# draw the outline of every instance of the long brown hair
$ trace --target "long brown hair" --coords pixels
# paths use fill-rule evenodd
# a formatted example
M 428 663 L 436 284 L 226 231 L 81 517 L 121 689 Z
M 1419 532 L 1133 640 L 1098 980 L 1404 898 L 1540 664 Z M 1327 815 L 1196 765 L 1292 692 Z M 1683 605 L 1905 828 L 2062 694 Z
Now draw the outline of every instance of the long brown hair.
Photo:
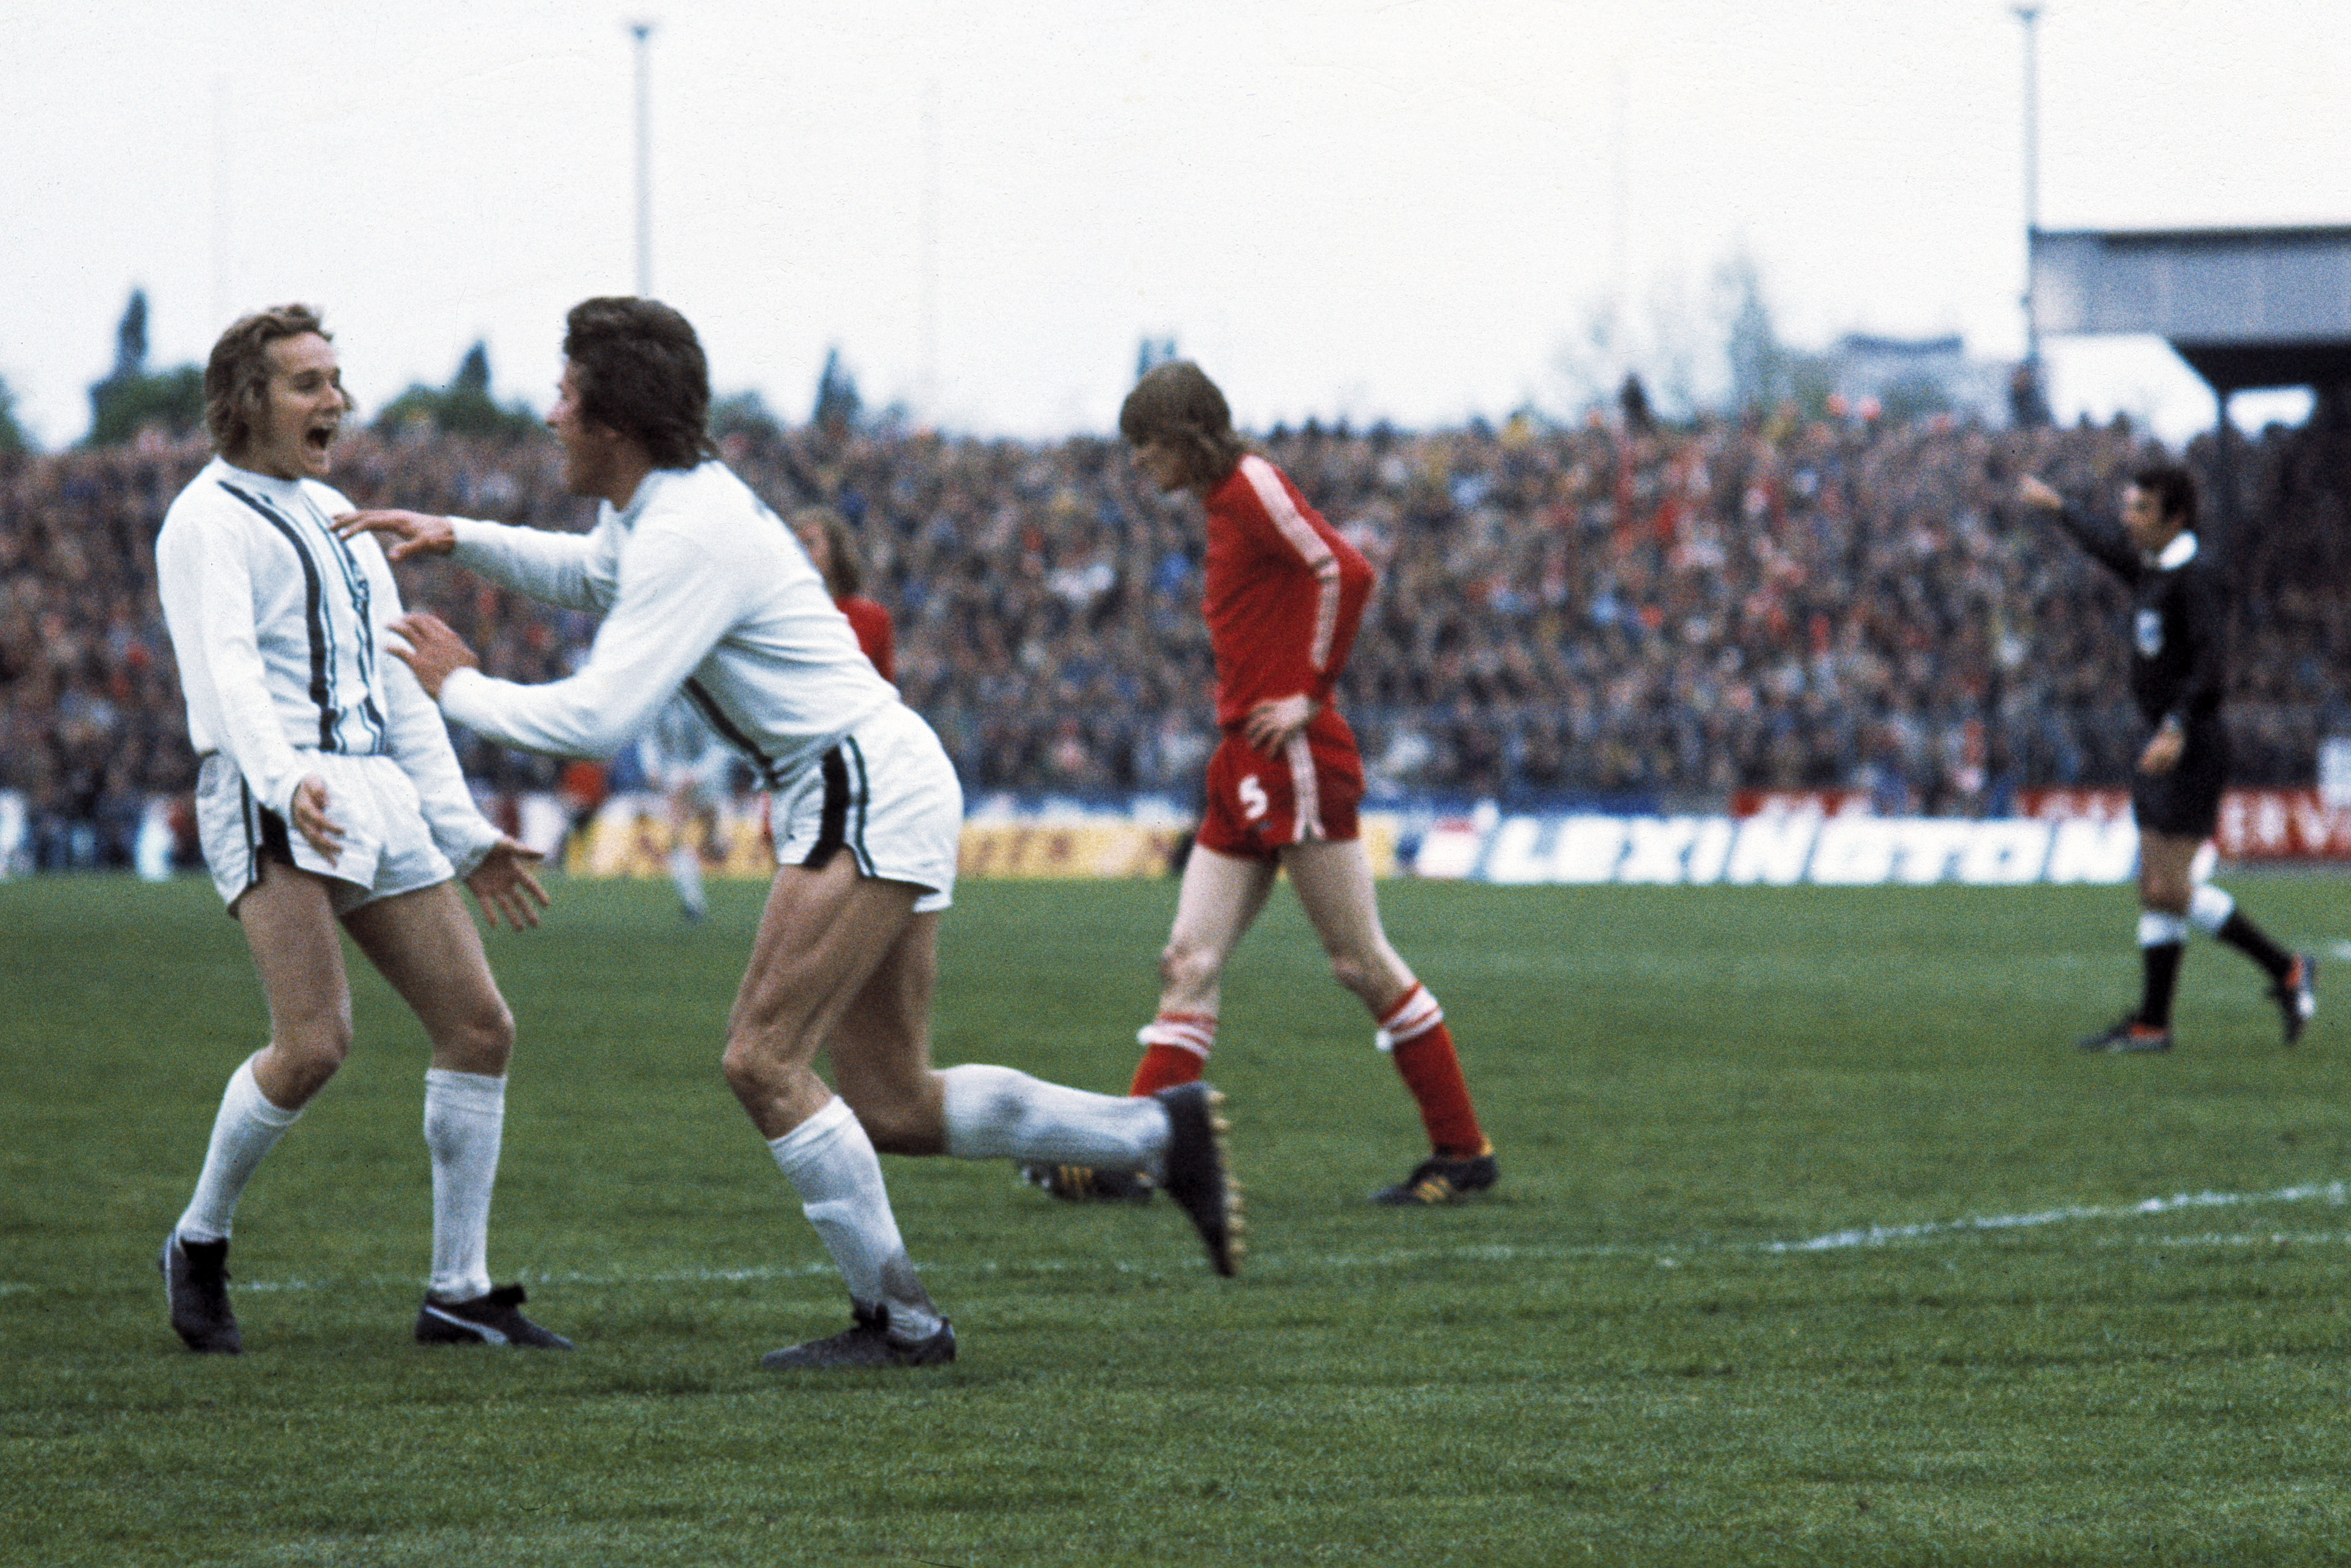
M 1123 437 L 1137 445 L 1158 441 L 1186 453 L 1194 481 L 1215 484 L 1229 475 L 1248 449 L 1233 427 L 1228 403 L 1216 384 L 1194 363 L 1186 360 L 1162 362 L 1144 374 L 1123 402 L 1118 423 Z
M 827 559 L 823 571 L 828 593 L 836 600 L 855 595 L 861 588 L 862 576 L 858 549 L 846 519 L 834 508 L 825 506 L 809 506 L 794 511 L 789 523 L 796 537 L 810 527 L 820 530 L 827 542 Z
M 301 304 L 287 304 L 251 313 L 238 319 L 219 337 L 211 352 L 204 376 L 206 426 L 217 451 L 225 455 L 242 451 L 254 435 L 254 424 L 265 407 L 272 366 L 266 351 L 272 342 L 312 333 L 331 341 L 317 308 Z M 354 405 L 345 393 L 346 411 Z
M 581 301 L 569 312 L 562 352 L 574 370 L 583 413 L 589 421 L 638 440 L 656 468 L 692 468 L 716 451 L 706 432 L 710 391 L 706 359 L 693 327 L 679 311 L 657 301 L 632 297 L 599 297 Z

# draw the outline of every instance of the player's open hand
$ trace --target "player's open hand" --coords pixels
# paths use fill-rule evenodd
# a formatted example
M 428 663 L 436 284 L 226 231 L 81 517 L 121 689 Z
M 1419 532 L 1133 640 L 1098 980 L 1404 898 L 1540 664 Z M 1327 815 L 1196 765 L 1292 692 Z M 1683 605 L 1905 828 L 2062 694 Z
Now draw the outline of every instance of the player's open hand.
M 388 560 L 398 562 L 414 554 L 446 554 L 455 548 L 454 529 L 446 517 L 395 509 L 365 509 L 340 515 L 333 521 L 338 535 L 347 540 L 364 531 L 383 535 Z
M 430 612 L 412 612 L 392 622 L 389 629 L 405 642 L 387 643 L 388 649 L 410 667 L 429 696 L 438 701 L 444 682 L 458 667 L 479 668 L 479 659 L 452 628 Z
M 2029 508 L 2050 512 L 2062 511 L 2064 504 L 2061 494 L 2037 476 L 2027 475 L 2021 477 L 2018 486 L 2018 500 Z
M 1277 755 L 1309 722 L 1316 710 L 1313 699 L 1302 693 L 1288 696 L 1262 701 L 1253 706 L 1243 721 L 1243 736 L 1253 747 L 1269 756 Z
M 549 907 L 550 898 L 531 870 L 544 857 L 510 838 L 502 837 L 464 880 L 475 896 L 487 923 L 494 927 L 503 923 L 517 930 L 538 925 L 538 911 Z
M 329 795 L 323 780 L 315 774 L 302 778 L 290 799 L 291 824 L 329 864 L 338 863 L 344 830 L 328 815 Z

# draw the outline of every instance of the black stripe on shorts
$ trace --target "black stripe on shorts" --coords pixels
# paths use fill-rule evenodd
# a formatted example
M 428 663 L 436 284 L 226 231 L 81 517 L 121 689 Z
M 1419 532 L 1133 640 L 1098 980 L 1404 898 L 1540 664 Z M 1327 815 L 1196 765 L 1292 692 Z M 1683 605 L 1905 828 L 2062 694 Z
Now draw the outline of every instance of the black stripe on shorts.
M 810 870 L 821 869 L 847 841 L 846 831 L 852 802 L 850 770 L 841 746 L 837 745 L 824 753 L 820 763 L 824 794 L 818 837 L 802 864 Z

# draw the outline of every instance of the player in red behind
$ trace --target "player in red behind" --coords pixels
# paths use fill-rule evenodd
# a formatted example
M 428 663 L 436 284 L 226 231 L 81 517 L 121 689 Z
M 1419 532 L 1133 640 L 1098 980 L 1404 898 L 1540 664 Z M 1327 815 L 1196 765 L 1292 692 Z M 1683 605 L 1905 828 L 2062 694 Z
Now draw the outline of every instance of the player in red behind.
M 849 621 L 860 647 L 884 680 L 894 683 L 894 627 L 887 608 L 859 592 L 863 580 L 855 542 L 845 517 L 831 507 L 812 506 L 797 510 L 790 518 L 790 528 L 816 568 L 836 606 Z
M 1352 732 L 1332 705 L 1332 694 L 1373 585 L 1374 570 L 1269 461 L 1245 450 L 1220 391 L 1194 363 L 1172 361 L 1147 372 L 1123 402 L 1119 423 L 1138 468 L 1165 493 L 1190 493 L 1207 510 L 1204 609 L 1215 664 L 1219 744 L 1207 765 L 1204 816 L 1185 868 L 1155 1018 L 1137 1036 L 1146 1048 L 1129 1091 L 1138 1096 L 1200 1078 L 1215 1040 L 1223 966 L 1268 899 L 1279 871 L 1286 872 L 1341 983 L 1362 1000 L 1376 1024 L 1375 1044 L 1389 1054 L 1417 1105 L 1433 1150 L 1405 1179 L 1373 1195 L 1384 1206 L 1441 1205 L 1493 1186 L 1499 1173 L 1491 1145 L 1482 1134 L 1440 1006 L 1384 937 L 1357 821 L 1364 775 Z M 1150 1190 L 1131 1176 L 1070 1166 L 1031 1167 L 1029 1176 L 1061 1198 L 1147 1198 Z

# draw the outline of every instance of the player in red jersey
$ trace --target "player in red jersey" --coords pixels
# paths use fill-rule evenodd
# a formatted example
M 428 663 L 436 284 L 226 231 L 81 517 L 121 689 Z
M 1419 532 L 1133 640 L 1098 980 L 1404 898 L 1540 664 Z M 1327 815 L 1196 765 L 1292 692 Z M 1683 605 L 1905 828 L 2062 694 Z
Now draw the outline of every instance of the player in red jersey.
M 1433 1151 L 1402 1181 L 1373 1195 L 1384 1205 L 1445 1204 L 1495 1184 L 1499 1166 L 1479 1125 L 1441 1009 L 1384 936 L 1368 859 L 1357 832 L 1364 776 L 1353 737 L 1333 705 L 1333 689 L 1374 584 L 1371 565 L 1315 512 L 1284 474 L 1243 446 L 1219 389 L 1194 364 L 1175 361 L 1151 370 L 1124 401 L 1119 423 L 1138 468 L 1165 493 L 1190 493 L 1207 510 L 1204 609 L 1215 664 L 1219 744 L 1207 765 L 1204 816 L 1185 869 L 1174 926 L 1164 954 L 1157 1016 L 1137 1037 L 1146 1048 L 1129 1091 L 1137 1096 L 1199 1078 L 1214 1041 L 1223 966 L 1268 899 L 1279 871 L 1286 872 L 1342 985 L 1360 998 L 1376 1023 L 1375 1044 L 1390 1056 L 1418 1106 Z M 1031 1178 L 1064 1198 L 1148 1197 L 1134 1178 L 1064 1166 L 1031 1170 Z
M 858 592 L 862 581 L 855 544 L 845 518 L 831 507 L 811 506 L 794 512 L 790 526 L 824 582 L 828 593 L 850 622 L 860 647 L 883 679 L 894 683 L 893 625 L 887 608 Z

